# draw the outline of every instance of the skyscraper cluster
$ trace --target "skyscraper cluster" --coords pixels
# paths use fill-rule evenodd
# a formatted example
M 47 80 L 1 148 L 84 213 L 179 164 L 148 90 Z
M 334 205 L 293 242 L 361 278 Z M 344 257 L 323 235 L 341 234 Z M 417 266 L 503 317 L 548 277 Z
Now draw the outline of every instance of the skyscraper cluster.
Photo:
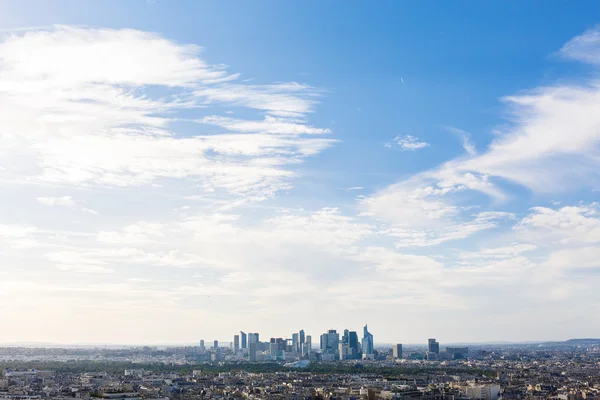
M 361 339 L 357 332 L 344 329 L 342 336 L 333 328 L 320 335 L 319 350 L 313 349 L 311 336 L 305 334 L 304 330 L 292 333 L 289 338 L 273 337 L 266 341 L 261 342 L 259 333 L 246 333 L 242 331 L 235 335 L 229 346 L 229 351 L 222 353 L 224 349 L 219 347 L 219 342 L 215 340 L 213 347 L 209 350 L 205 348 L 204 340 L 200 340 L 199 359 L 218 360 L 226 358 L 241 360 L 245 359 L 251 362 L 266 361 L 313 360 L 333 361 L 338 360 L 356 360 L 363 359 L 367 360 L 385 358 L 387 355 L 375 351 L 373 334 L 368 331 L 368 325 L 364 325 Z M 426 359 L 437 359 L 440 351 L 439 342 L 429 338 Z M 396 359 L 401 359 L 403 350 L 402 344 L 393 344 L 390 355 Z M 456 354 L 455 358 L 459 358 L 468 351 L 462 348 L 453 349 L 453 354 Z
M 374 353 L 374 343 L 373 336 L 368 330 L 366 324 L 363 330 L 363 338 L 361 343 L 359 343 L 357 332 L 345 329 L 341 340 L 336 330 L 331 330 L 321 335 L 320 347 L 321 351 L 322 359 L 327 360 L 332 359 L 342 360 L 368 358 L 372 358 Z

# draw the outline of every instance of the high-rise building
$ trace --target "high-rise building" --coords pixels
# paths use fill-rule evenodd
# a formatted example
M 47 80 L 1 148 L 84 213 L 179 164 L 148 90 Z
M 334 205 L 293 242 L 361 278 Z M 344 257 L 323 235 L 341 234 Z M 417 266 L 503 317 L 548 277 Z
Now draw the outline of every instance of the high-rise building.
M 312 349 L 312 336 L 307 334 L 305 342 L 306 351 L 306 355 L 310 357 L 310 356 Z
M 248 344 L 249 348 L 249 361 L 252 362 L 256 362 L 257 356 L 256 358 L 257 348 L 257 343 L 259 342 L 251 342 Z
M 401 359 L 402 357 L 402 344 L 396 344 L 392 346 L 393 357 L 397 359 Z
M 329 330 L 328 332 L 321 335 L 321 341 L 320 346 L 322 354 L 336 354 L 338 350 L 339 338 L 339 334 L 334 330 Z
M 349 331 L 348 336 L 349 358 L 354 359 L 359 359 L 360 350 L 359 347 L 359 342 L 357 332 L 353 331 Z
M 292 336 L 292 352 L 294 353 L 298 353 L 300 349 L 299 333 L 293 333 Z
M 219 346 L 218 344 L 218 340 L 215 340 L 214 343 L 213 347 L 216 351 L 217 350 Z
M 251 343 L 258 343 L 259 341 L 259 333 L 248 333 L 248 345 Z
M 236 355 L 237 354 L 240 348 L 240 336 L 238 335 L 234 335 L 233 347 L 233 351 Z
M 204 340 L 200 340 L 200 352 L 203 353 L 205 352 L 205 345 Z
M 303 343 L 305 343 L 305 334 L 304 330 L 300 330 L 299 333 L 299 339 L 300 345 Z
M 368 332 L 368 328 L 366 324 L 364 327 L 363 334 L 364 332 L 362 343 L 362 351 L 363 355 L 365 354 L 370 355 L 374 354 L 374 343 L 373 336 L 372 334 Z
M 348 344 L 343 342 L 340 342 L 338 346 L 339 361 L 340 360 L 347 360 L 349 355 L 348 352 Z
M 241 347 L 242 349 L 246 349 L 247 347 L 247 334 L 242 331 L 240 331 L 241 339 Z
M 349 342 L 349 331 L 350 330 L 346 329 L 344 330 L 344 334 L 342 338 L 342 342 L 348 344 Z
M 439 354 L 439 342 L 437 342 L 435 338 L 432 338 L 428 339 L 428 350 L 430 353 Z

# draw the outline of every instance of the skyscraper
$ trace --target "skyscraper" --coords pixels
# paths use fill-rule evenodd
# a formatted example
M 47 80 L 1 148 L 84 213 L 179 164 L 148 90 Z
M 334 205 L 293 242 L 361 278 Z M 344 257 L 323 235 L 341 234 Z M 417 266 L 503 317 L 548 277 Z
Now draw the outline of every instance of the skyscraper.
M 251 343 L 258 343 L 259 341 L 259 333 L 248 333 L 248 345 Z
M 349 331 L 350 330 L 346 329 L 344 330 L 344 334 L 342 338 L 342 342 L 348 344 L 349 342 Z
M 339 360 L 347 360 L 348 358 L 348 344 L 344 342 L 340 342 L 338 346 L 339 346 L 338 352 L 339 358 Z
M 335 354 L 338 350 L 339 338 L 339 334 L 334 330 L 329 330 L 328 332 L 321 335 L 321 341 L 320 346 L 322 354 Z
M 249 361 L 252 362 L 256 362 L 257 344 L 257 342 L 250 342 L 249 345 Z
M 200 352 L 203 353 L 205 352 L 205 345 L 204 340 L 200 340 Z
M 217 350 L 219 346 L 218 344 L 218 340 L 216 340 L 215 339 L 213 348 L 216 350 Z
M 348 334 L 348 350 L 349 358 L 354 359 L 358 359 L 360 351 L 359 346 L 359 342 L 357 332 L 351 330 Z
M 430 353 L 439 354 L 439 342 L 437 342 L 435 338 L 432 338 L 428 339 L 428 350 Z
M 368 328 L 366 324 L 364 327 L 364 334 L 362 342 L 362 350 L 363 354 L 367 354 L 370 355 L 374 354 L 374 343 L 373 336 L 372 334 L 368 332 Z
M 307 335 L 306 337 L 305 344 L 306 350 L 305 352 L 308 357 L 310 357 L 312 349 L 312 337 L 311 335 Z
M 392 348 L 393 353 L 393 357 L 397 359 L 401 359 L 402 357 L 402 344 L 394 344 Z
M 299 333 L 299 337 L 300 347 L 304 342 L 305 344 L 305 334 L 304 330 L 300 330 Z
M 294 353 L 298 353 L 300 349 L 299 333 L 293 333 L 292 336 L 292 352 Z
M 234 335 L 233 348 L 233 352 L 237 354 L 239 350 L 240 340 L 240 336 L 238 335 Z
M 240 331 L 241 339 L 241 347 L 242 349 L 246 349 L 247 347 L 247 334 L 242 331 Z

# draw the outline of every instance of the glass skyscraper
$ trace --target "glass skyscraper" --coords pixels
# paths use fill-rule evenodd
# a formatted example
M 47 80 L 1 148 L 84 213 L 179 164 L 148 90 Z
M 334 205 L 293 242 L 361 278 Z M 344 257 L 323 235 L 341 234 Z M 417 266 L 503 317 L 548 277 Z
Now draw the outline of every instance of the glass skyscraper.
M 364 327 L 364 334 L 362 342 L 362 350 L 363 354 L 374 354 L 374 341 L 373 336 L 372 334 L 368 332 L 368 328 L 366 324 Z

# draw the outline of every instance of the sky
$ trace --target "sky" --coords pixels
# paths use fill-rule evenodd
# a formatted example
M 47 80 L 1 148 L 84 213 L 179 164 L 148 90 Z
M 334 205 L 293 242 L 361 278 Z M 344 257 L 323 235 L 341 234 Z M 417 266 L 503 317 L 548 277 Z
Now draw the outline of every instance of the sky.
M 300 328 L 315 337 L 329 329 L 360 331 L 367 323 L 376 343 L 425 343 L 430 336 L 444 342 L 557 340 L 599 336 L 600 230 L 600 5 L 596 2 L 519 2 L 277 1 L 55 0 L 0 0 L 0 309 L 2 320 L 0 343 L 33 342 L 72 344 L 175 344 L 217 339 L 228 341 L 241 330 L 267 337 L 289 337 Z

